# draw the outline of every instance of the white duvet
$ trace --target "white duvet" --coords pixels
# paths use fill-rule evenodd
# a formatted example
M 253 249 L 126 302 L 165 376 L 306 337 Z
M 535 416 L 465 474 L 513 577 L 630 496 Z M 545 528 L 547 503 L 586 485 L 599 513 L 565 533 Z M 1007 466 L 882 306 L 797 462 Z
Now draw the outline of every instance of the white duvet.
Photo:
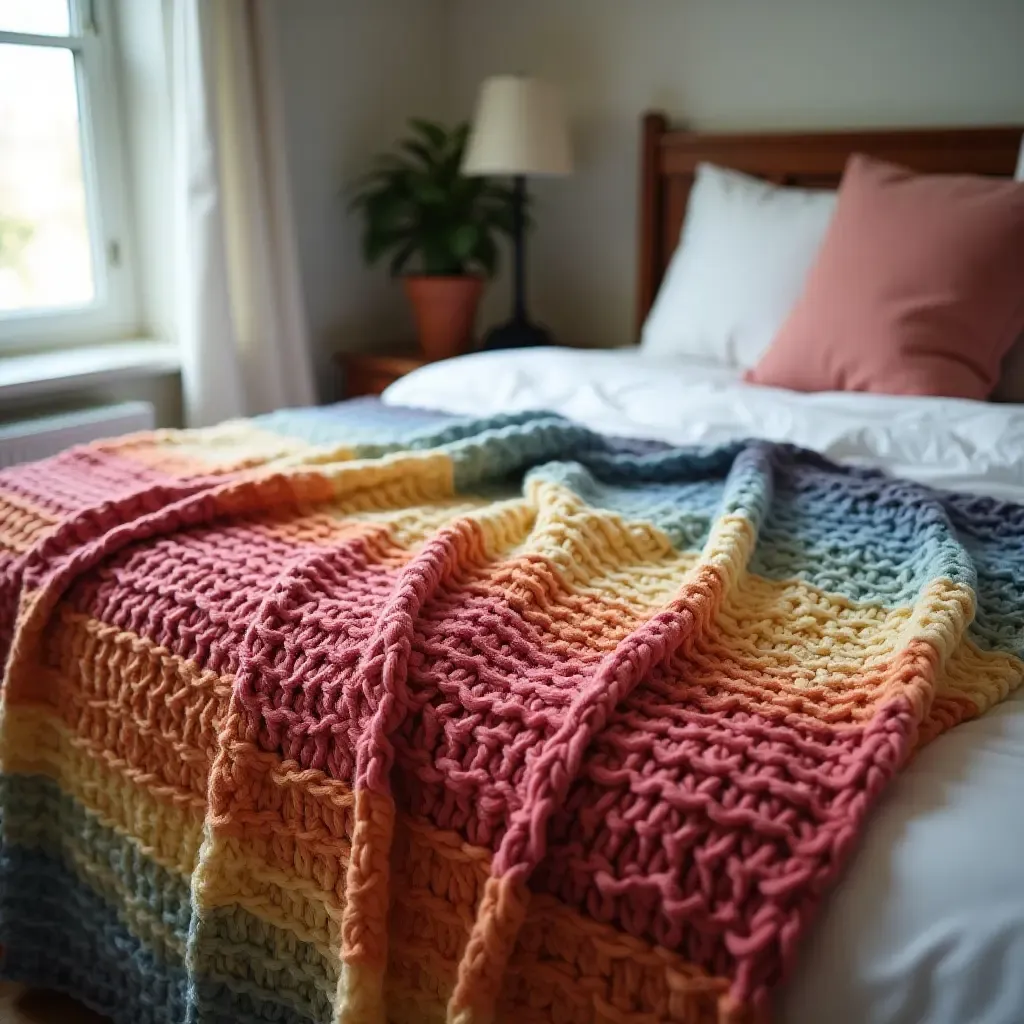
M 780 994 L 779 1020 L 786 1024 L 1019 1024 L 1024 1021 L 1024 690 L 982 718 L 960 726 L 925 749 L 897 779 L 872 818 L 860 848 L 809 938 L 796 971 Z M 393 384 L 384 394 L 384 402 L 475 415 L 547 408 L 606 433 L 701 444 L 755 436 L 810 447 L 838 461 L 872 465 L 943 488 L 960 489 L 1024 502 L 1024 406 L 929 398 L 910 398 L 843 393 L 807 395 L 745 385 L 730 370 L 642 356 L 638 350 L 592 351 L 555 349 L 478 354 L 427 366 Z

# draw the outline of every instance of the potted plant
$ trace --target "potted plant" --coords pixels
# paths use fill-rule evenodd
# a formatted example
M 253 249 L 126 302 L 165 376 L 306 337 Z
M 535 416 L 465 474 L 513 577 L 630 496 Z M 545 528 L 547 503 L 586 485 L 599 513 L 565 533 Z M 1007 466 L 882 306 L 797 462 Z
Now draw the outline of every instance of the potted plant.
M 417 269 L 404 275 L 404 286 L 414 310 L 420 346 L 427 359 L 441 359 L 463 352 L 470 346 L 477 308 L 485 280 L 495 274 L 498 262 L 497 234 L 512 235 L 512 189 L 488 178 L 463 176 L 461 169 L 470 127 L 464 122 L 451 129 L 427 120 L 410 119 L 410 134 L 399 143 L 397 152 L 379 157 L 373 170 L 359 182 L 350 207 L 361 212 L 364 219 L 363 252 L 371 265 L 389 256 L 391 275 L 398 276 L 411 266 Z

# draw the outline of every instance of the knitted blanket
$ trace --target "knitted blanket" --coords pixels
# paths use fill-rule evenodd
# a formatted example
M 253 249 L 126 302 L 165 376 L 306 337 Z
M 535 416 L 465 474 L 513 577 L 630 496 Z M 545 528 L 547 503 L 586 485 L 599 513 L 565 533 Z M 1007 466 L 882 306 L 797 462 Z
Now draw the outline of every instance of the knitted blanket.
M 64 989 L 123 1024 L 184 1022 L 566 1022 L 620 1024 L 762 1020 L 823 895 L 854 848 L 869 809 L 917 747 L 1003 698 L 1024 676 L 1024 508 L 943 493 L 761 441 L 701 450 L 617 444 L 549 414 L 437 423 L 342 408 L 102 443 L 0 474 L 0 640 L 6 663 L 0 724 L 0 934 L 3 977 Z

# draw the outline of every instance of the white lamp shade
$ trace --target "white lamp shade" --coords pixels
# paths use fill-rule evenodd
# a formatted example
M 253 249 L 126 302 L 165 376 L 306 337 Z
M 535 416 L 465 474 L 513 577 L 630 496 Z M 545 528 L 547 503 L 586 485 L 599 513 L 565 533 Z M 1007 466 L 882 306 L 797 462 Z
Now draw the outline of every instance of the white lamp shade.
M 496 76 L 486 80 L 481 88 L 470 138 L 462 170 L 466 175 L 566 175 L 573 171 L 566 119 L 560 95 L 555 88 L 539 79 L 513 76 Z

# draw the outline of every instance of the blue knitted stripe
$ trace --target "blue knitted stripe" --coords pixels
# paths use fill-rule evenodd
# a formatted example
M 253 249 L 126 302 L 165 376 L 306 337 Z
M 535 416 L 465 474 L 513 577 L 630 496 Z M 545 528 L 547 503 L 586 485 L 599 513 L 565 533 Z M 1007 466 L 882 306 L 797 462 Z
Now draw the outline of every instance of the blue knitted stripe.
M 32 985 L 63 991 L 119 1024 L 177 1024 L 185 1018 L 187 981 L 183 964 L 170 962 L 158 956 L 123 926 L 112 907 L 97 896 L 59 861 L 37 849 L 6 846 L 0 852 L 0 939 L 5 947 L 0 976 Z
M 0 914 L 11 926 L 2 928 L 16 953 L 5 976 L 42 986 L 60 988 L 99 1010 L 105 996 L 74 984 L 57 985 L 48 980 L 60 974 L 45 970 L 50 954 L 49 929 L 65 934 L 68 906 L 78 922 L 97 923 L 86 907 L 101 907 L 105 923 L 100 929 L 119 951 L 128 945 L 180 973 L 191 917 L 189 882 L 149 860 L 134 842 L 104 825 L 47 777 L 34 775 L 0 775 L 0 804 L 3 808 L 4 857 L 2 868 L 3 899 Z M 268 924 L 239 907 L 213 909 L 204 915 L 195 969 L 206 976 L 218 1006 L 225 1002 L 224 984 L 239 993 L 240 1005 L 253 1020 L 267 1020 L 253 1009 L 256 992 L 262 1001 L 270 1000 L 300 1020 L 325 1020 L 331 1011 L 323 987 L 333 990 L 338 972 L 310 944 Z M 137 935 L 119 909 L 129 901 L 147 933 L 169 929 L 178 941 L 170 945 Z M 121 892 L 102 894 L 94 890 L 97 869 L 115 879 Z M 89 940 L 79 944 L 86 964 L 90 961 Z M 34 968 L 25 959 L 42 953 Z M 45 895 L 37 908 L 33 902 L 38 891 Z M 243 1020 L 241 1009 L 233 1019 Z M 72 904 L 64 902 L 69 890 Z

